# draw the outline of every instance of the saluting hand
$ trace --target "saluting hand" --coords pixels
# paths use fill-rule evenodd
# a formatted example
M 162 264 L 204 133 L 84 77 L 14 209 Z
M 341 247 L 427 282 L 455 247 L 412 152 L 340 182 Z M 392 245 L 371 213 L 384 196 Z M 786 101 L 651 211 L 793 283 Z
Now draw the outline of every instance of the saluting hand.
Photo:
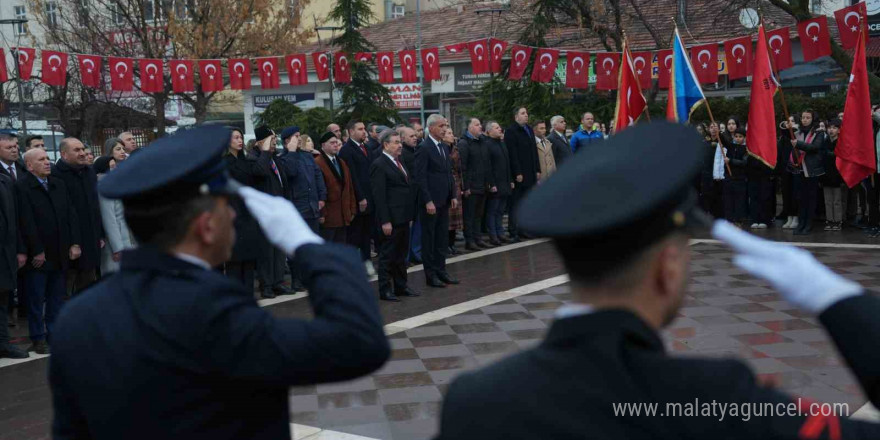
M 267 239 L 275 246 L 291 257 L 300 246 L 311 243 L 319 244 L 324 242 L 322 238 L 315 234 L 302 218 L 298 211 L 290 201 L 281 197 L 272 196 L 248 187 L 239 188 L 239 193 L 253 217 L 257 220 Z

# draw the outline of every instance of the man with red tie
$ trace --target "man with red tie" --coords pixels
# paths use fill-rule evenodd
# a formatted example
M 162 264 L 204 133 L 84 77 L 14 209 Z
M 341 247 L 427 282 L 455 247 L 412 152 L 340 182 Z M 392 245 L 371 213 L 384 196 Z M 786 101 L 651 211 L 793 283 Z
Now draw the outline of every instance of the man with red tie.
M 285 170 L 276 163 L 274 156 L 277 137 L 273 131 L 264 125 L 255 129 L 255 147 L 252 152 L 257 158 L 257 162 L 260 172 L 256 177 L 256 188 L 265 193 L 290 199 L 290 188 Z M 273 298 L 277 295 L 289 294 L 290 290 L 283 285 L 284 271 L 286 264 L 286 255 L 278 249 L 265 241 L 260 247 L 262 249 L 261 255 L 257 262 L 257 270 L 262 298 Z
M 399 133 L 387 128 L 381 132 L 378 139 L 382 151 L 370 166 L 370 174 L 376 218 L 382 230 L 377 243 L 379 256 L 378 263 L 378 283 L 380 300 L 400 302 L 399 296 L 415 297 L 420 295 L 407 286 L 407 256 L 409 248 L 410 226 L 415 214 L 415 193 L 411 184 L 411 170 L 406 167 L 401 160 L 402 144 Z
M 370 166 L 372 159 L 366 144 L 367 134 L 364 123 L 353 120 L 348 123 L 346 128 L 349 135 L 349 139 L 340 150 L 338 155 L 346 164 L 351 171 L 357 202 L 357 214 L 347 230 L 347 243 L 358 248 L 362 259 L 365 263 L 368 274 L 372 276 L 376 274 L 370 259 L 371 249 L 370 242 L 373 229 L 373 199 L 370 180 Z

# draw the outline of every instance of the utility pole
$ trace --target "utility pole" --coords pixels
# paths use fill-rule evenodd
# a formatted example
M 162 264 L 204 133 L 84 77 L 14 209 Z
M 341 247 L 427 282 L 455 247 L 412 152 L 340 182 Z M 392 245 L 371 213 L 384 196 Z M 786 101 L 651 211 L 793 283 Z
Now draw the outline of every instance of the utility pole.
M 333 93 L 334 84 L 333 67 L 333 56 L 332 52 L 328 51 L 326 53 L 328 61 L 329 71 L 329 90 L 330 108 L 331 114 L 333 114 L 335 105 Z M 340 27 L 334 27 L 330 26 L 318 27 L 316 25 L 315 30 L 319 40 L 319 46 L 324 46 L 320 35 L 320 31 L 331 31 L 331 42 L 335 31 L 343 29 Z M 317 25 L 316 18 L 315 20 Z

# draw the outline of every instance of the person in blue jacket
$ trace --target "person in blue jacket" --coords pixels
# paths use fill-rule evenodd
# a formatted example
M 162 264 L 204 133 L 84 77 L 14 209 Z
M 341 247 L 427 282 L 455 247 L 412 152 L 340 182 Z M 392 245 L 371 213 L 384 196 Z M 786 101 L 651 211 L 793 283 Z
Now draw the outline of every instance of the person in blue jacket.
M 573 153 L 576 153 L 577 151 L 598 140 L 603 140 L 604 137 L 601 131 L 595 127 L 595 119 L 593 114 L 589 112 L 585 112 L 582 117 L 580 130 L 573 134 L 570 140 L 570 145 Z
M 327 192 L 321 171 L 314 160 L 312 152 L 304 150 L 299 127 L 293 126 L 285 129 L 281 132 L 282 143 L 285 148 L 280 157 L 280 162 L 285 171 L 289 184 L 291 200 L 305 221 L 314 233 L 319 233 L 321 211 L 327 199 Z M 298 291 L 304 290 L 301 276 L 292 259 L 288 258 L 291 275 L 291 286 L 293 290 Z
M 118 166 L 97 185 L 102 197 L 123 200 L 126 220 L 140 247 L 123 252 L 120 270 L 67 302 L 56 322 L 49 372 L 54 412 L 53 439 L 289 439 L 291 435 L 288 390 L 291 386 L 348 380 L 373 372 L 389 358 L 390 351 L 378 305 L 358 254 L 352 248 L 325 243 L 313 232 L 290 201 L 243 186 L 229 178 L 220 152 L 229 145 L 230 132 L 222 126 L 205 126 L 160 139 Z M 229 202 L 239 196 L 259 224 L 269 243 L 296 260 L 307 286 L 314 319 L 279 318 L 258 305 L 250 289 L 212 269 L 230 258 L 235 240 L 234 221 L 236 214 Z

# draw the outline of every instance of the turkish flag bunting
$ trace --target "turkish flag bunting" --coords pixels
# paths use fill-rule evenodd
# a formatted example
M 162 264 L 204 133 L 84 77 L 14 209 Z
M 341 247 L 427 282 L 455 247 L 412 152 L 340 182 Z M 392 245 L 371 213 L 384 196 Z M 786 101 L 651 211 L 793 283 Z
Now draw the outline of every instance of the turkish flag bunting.
M 566 56 L 566 87 L 576 89 L 584 89 L 588 88 L 589 80 L 589 72 L 590 56 L 589 52 L 567 51 Z
M 467 50 L 467 43 L 457 43 L 459 44 L 455 44 L 444 46 L 444 48 L 446 51 L 454 54 L 461 53 Z
M 158 93 L 164 91 L 164 85 L 163 62 L 161 59 L 139 59 L 138 61 L 140 73 L 141 87 L 141 91 L 145 93 Z
M 334 75 L 336 83 L 351 83 L 351 69 L 347 54 L 343 52 L 336 52 L 334 55 Z
M 101 83 L 102 57 L 91 55 L 77 55 L 81 79 L 84 86 L 95 88 L 101 88 Z
M 285 57 L 285 63 L 288 73 L 290 85 L 304 85 L 308 83 L 306 60 L 306 54 L 295 54 L 293 55 L 289 55 Z
M 249 90 L 251 86 L 251 68 L 250 59 L 244 58 L 246 59 L 231 59 L 227 60 L 230 82 L 230 88 L 234 90 Z
M 777 159 L 776 126 L 773 97 L 778 87 L 778 83 L 771 68 L 769 50 L 763 25 L 759 29 L 757 44 L 755 52 L 755 62 L 749 100 L 748 129 L 746 139 L 749 154 L 771 168 L 775 168 Z
M 422 59 L 422 65 L 424 80 L 427 81 L 440 80 L 439 53 L 438 48 L 436 48 L 423 49 L 421 53 Z
M 468 49 L 470 54 L 472 66 L 472 73 L 477 74 L 482 74 L 489 73 L 490 57 L 487 48 L 487 40 L 478 40 L 468 43 Z
M 402 80 L 407 83 L 416 82 L 418 77 L 417 73 L 416 56 L 415 50 L 406 50 L 398 52 L 399 61 L 400 59 Z
M 643 90 L 650 89 L 652 85 L 652 68 L 653 52 L 634 52 L 636 53 L 631 53 L 633 69 L 639 81 L 640 88 Z
M 798 23 L 798 32 L 805 63 L 820 57 L 831 55 L 830 35 L 827 25 L 827 21 L 825 17 L 819 17 Z
M 17 55 L 19 67 L 19 77 L 25 80 L 29 80 L 32 76 L 35 56 L 35 49 L 29 48 L 12 48 Z
M 716 43 L 704 44 L 706 45 L 695 46 L 690 48 L 690 56 L 692 65 L 698 80 L 701 84 L 714 83 L 718 82 L 718 47 Z
M 280 84 L 278 68 L 278 57 L 267 57 L 265 58 L 258 58 L 255 60 L 260 76 L 262 90 L 269 89 L 276 89 L 280 87 Z
M 4 50 L 0 48 L 0 62 L 0 83 L 8 82 L 8 75 L 6 62 L 6 58 Z
M 491 55 L 490 66 L 490 72 L 495 73 L 501 73 L 501 66 L 503 55 L 508 46 L 508 42 L 493 38 L 490 41 L 490 51 Z
M 381 83 L 394 83 L 394 52 L 379 52 L 377 55 L 377 65 L 379 81 Z
M 792 51 L 788 27 L 772 31 L 767 33 L 768 42 L 768 49 L 777 72 L 789 68 L 793 66 Z
M 670 82 L 673 55 L 671 49 L 664 50 L 657 51 L 658 75 L 658 85 L 660 89 L 668 89 Z
M 751 75 L 753 61 L 751 36 L 747 36 L 741 38 L 730 40 L 724 42 L 724 48 L 728 70 L 728 75 L 729 79 L 736 79 L 745 78 Z
M 194 63 L 190 60 L 169 60 L 169 69 L 171 77 L 172 88 L 175 93 L 195 92 L 194 77 Z
M 357 52 L 355 56 L 355 60 L 358 62 L 364 63 L 368 62 L 372 60 L 372 52 Z
M 522 77 L 528 65 L 532 51 L 532 47 L 517 45 L 513 45 L 511 51 L 511 62 L 508 79 L 511 80 L 520 80 Z
M 866 17 L 867 13 L 865 2 L 861 2 L 854 5 L 835 11 L 834 15 L 838 27 L 841 45 L 845 49 L 852 49 L 856 47 L 858 43 L 858 38 L 860 25 Z
M 212 92 L 221 91 L 224 89 L 223 78 L 220 60 L 199 60 L 199 69 L 201 86 L 203 91 L 207 93 Z
M 557 62 L 559 54 L 559 50 L 543 48 L 538 50 L 531 77 L 531 80 L 535 82 L 544 83 L 550 82 L 554 77 L 557 66 Z
M 317 78 L 320 82 L 329 79 L 329 60 L 326 52 L 315 52 L 311 54 Z
M 46 50 L 42 50 L 42 80 L 45 84 L 55 86 L 62 86 L 66 85 L 68 57 L 67 53 Z
M 133 60 L 129 58 L 108 57 L 108 65 L 110 70 L 111 84 L 111 90 L 118 91 L 131 91 L 133 88 Z
M 857 43 L 844 110 L 845 117 L 842 122 L 838 142 L 834 152 L 837 157 L 836 162 L 837 167 L 846 184 L 851 188 L 877 171 L 877 165 L 875 160 L 874 141 L 866 57 L 865 38 L 861 32 L 865 32 L 866 25 L 859 25 L 863 29 L 857 37 Z
M 617 88 L 617 83 L 620 60 L 620 53 L 600 53 L 596 55 L 596 73 L 597 77 L 596 90 L 612 90 Z
M 634 70 L 635 63 L 627 46 L 626 42 L 624 42 L 624 49 L 621 62 L 620 77 L 619 81 L 620 85 L 620 90 L 617 96 L 617 101 L 615 115 L 615 134 L 634 124 L 645 110 L 647 103 L 640 86 L 640 80 Z

